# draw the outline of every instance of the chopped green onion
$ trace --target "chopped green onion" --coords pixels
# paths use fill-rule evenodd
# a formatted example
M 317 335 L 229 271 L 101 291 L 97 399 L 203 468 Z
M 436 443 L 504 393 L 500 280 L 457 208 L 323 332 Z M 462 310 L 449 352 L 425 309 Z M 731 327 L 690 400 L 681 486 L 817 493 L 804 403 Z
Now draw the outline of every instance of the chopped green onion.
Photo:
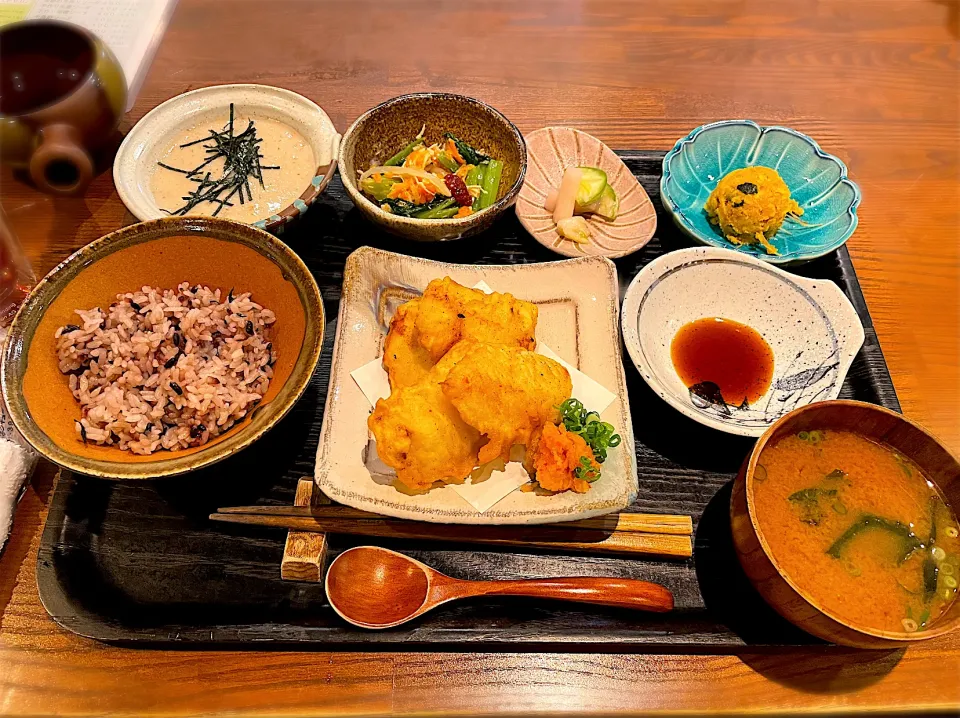
M 572 398 L 557 407 L 561 414 L 561 419 L 567 431 L 580 435 L 590 447 L 597 462 L 602 464 L 607 457 L 607 449 L 619 446 L 622 440 L 611 424 L 601 421 L 598 413 L 594 411 L 587 411 L 580 400 Z

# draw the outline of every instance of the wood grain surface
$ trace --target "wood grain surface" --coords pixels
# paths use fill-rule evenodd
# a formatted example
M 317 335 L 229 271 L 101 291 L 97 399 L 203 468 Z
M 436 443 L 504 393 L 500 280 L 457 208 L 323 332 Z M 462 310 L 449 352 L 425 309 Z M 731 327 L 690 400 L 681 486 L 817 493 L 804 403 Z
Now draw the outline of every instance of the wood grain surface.
M 341 131 L 363 110 L 384 99 L 410 90 L 443 89 L 474 95 L 498 107 L 525 132 L 550 124 L 570 124 L 596 135 L 615 148 L 668 148 L 691 128 L 708 121 L 736 117 L 781 123 L 809 134 L 846 162 L 864 194 L 860 228 L 849 244 L 904 410 L 960 452 L 960 363 L 958 359 L 958 275 L 960 196 L 958 152 L 960 5 L 954 0 L 731 0 L 563 1 L 456 3 L 313 2 L 290 0 L 181 0 L 126 127 L 159 102 L 191 88 L 226 82 L 257 82 L 287 86 L 321 103 Z M 960 706 L 960 635 L 888 654 L 809 649 L 730 656 L 677 655 L 333 653 L 145 651 L 106 647 L 58 629 L 38 602 L 34 566 L 52 480 L 51 467 L 41 467 L 17 512 L 17 526 L 0 560 L 0 711 L 23 714 L 193 714 L 221 710 L 268 713 L 559 712 L 843 710 L 929 708 L 955 712 Z M 47 271 L 71 251 L 130 220 L 114 191 L 108 168 L 81 199 L 42 196 L 3 171 L 0 178 L 2 205 L 39 273 Z

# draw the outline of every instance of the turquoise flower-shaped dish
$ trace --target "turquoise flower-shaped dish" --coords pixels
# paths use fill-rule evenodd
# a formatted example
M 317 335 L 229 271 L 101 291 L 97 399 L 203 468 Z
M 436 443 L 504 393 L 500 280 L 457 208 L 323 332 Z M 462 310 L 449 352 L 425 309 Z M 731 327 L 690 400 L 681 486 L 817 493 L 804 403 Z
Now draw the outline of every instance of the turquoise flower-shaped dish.
M 679 141 L 664 157 L 661 184 L 661 201 L 680 229 L 698 242 L 741 252 L 775 264 L 798 264 L 822 256 L 840 247 L 854 232 L 858 223 L 857 210 L 862 197 L 858 186 L 847 177 L 847 168 L 841 160 L 824 152 L 812 138 L 788 128 L 774 126 L 762 127 L 749 120 L 729 120 L 701 126 Z M 717 227 L 710 223 L 703 208 L 709 196 L 721 178 L 731 171 L 748 166 L 763 166 L 775 169 L 787 184 L 792 196 L 805 211 L 799 220 L 789 218 L 771 240 L 780 254 L 768 255 L 759 244 L 735 246 L 724 238 Z

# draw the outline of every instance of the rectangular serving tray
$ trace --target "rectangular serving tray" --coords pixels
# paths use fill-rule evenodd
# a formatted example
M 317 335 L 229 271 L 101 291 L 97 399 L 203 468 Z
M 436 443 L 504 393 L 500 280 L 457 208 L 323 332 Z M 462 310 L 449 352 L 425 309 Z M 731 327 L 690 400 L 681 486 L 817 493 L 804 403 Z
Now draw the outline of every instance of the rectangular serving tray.
M 291 505 L 299 478 L 312 476 L 327 390 L 344 263 L 349 254 L 362 245 L 449 262 L 499 264 L 551 261 L 560 258 L 531 239 L 511 213 L 478 238 L 439 244 L 412 243 L 383 234 L 361 218 L 336 178 L 315 206 L 283 237 L 313 271 L 323 294 L 328 321 L 323 358 L 304 397 L 278 427 L 245 452 L 201 472 L 163 481 L 122 483 L 83 478 L 63 472 L 54 492 L 38 556 L 37 574 L 41 601 L 57 623 L 80 635 L 104 641 L 147 646 L 350 649 L 375 650 L 554 650 L 604 652 L 731 652 L 820 643 L 778 617 L 750 587 L 737 562 L 730 539 L 728 509 L 732 479 L 754 441 L 706 429 L 670 408 L 649 389 L 627 358 L 625 366 L 639 477 L 639 494 L 630 511 L 690 514 L 695 519 L 694 558 L 685 561 L 569 555 L 538 550 L 519 551 L 334 536 L 330 542 L 332 554 L 361 543 L 375 543 L 402 551 L 459 578 L 516 578 L 569 575 L 612 575 L 661 582 L 674 592 L 677 610 L 664 615 L 518 599 L 485 599 L 443 607 L 404 627 L 375 633 L 346 625 L 327 605 L 322 584 L 282 581 L 279 575 L 285 532 L 212 523 L 206 517 L 220 506 L 261 504 Z M 799 274 L 836 281 L 855 306 L 865 328 L 866 340 L 847 377 L 841 395 L 899 410 L 899 404 L 846 247 L 796 270 Z M 620 153 L 658 208 L 658 232 L 642 251 L 616 261 L 622 291 L 642 266 L 660 254 L 689 244 L 660 209 L 658 190 L 662 152 L 630 151 Z

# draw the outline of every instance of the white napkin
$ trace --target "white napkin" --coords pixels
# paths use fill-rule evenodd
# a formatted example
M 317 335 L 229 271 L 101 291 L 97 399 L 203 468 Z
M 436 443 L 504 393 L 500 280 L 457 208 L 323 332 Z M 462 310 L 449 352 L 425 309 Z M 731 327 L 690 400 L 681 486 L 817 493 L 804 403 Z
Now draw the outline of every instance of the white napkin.
M 27 447 L 6 414 L 2 401 L 0 401 L 0 550 L 1 552 L 7 540 L 12 524 L 15 509 L 25 483 L 37 463 L 38 455 Z M 0 348 L 6 336 L 6 329 L 0 328 Z
M 451 488 L 481 514 L 525 483 L 531 479 L 521 463 L 524 455 L 522 447 L 513 447 L 509 462 L 501 470 L 496 462 L 477 468 L 463 484 L 449 484 Z M 552 349 L 538 342 L 537 352 L 558 362 L 569 371 L 572 383 L 572 395 L 581 401 L 586 407 L 601 413 L 616 400 L 616 395 L 559 357 Z M 387 398 L 390 393 L 388 376 L 382 365 L 382 358 L 378 358 L 350 372 L 352 376 L 372 407 L 381 398 Z M 373 474 L 388 475 L 394 472 L 377 457 L 374 440 L 371 436 L 366 466 Z M 481 281 L 473 287 L 491 294 L 491 288 Z

